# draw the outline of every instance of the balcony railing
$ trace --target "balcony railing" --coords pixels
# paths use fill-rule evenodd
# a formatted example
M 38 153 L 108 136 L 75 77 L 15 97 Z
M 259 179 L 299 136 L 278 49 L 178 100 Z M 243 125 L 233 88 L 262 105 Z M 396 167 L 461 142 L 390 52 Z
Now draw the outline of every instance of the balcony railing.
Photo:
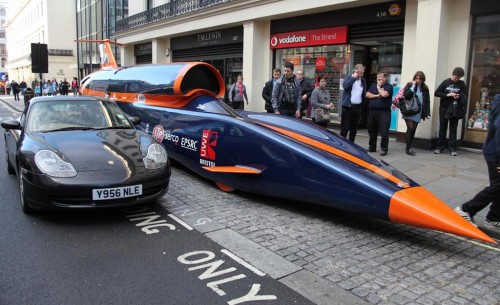
M 168 3 L 143 12 L 123 19 L 116 22 L 115 32 L 120 32 L 128 30 L 176 16 L 211 7 L 221 4 L 230 2 L 234 0 L 173 0 Z

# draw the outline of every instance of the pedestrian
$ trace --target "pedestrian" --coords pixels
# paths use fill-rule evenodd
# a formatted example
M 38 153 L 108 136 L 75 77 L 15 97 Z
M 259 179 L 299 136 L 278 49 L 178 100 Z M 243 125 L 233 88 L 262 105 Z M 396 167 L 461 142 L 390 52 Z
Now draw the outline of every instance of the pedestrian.
M 311 98 L 311 103 L 312 107 L 311 116 L 312 121 L 326 128 L 329 120 L 329 114 L 330 110 L 334 109 L 334 105 L 330 100 L 330 91 L 326 88 L 327 84 L 327 79 L 325 74 L 318 75 L 319 86 L 312 91 Z M 325 113 L 328 117 L 325 121 L 322 117 L 318 117 L 319 115 L 323 116 Z
M 73 93 L 74 96 L 78 95 L 78 89 L 79 87 L 78 82 L 76 77 L 73 77 L 72 84 L 71 82 L 71 86 Z
M 40 85 L 36 77 L 32 83 L 31 89 L 32 88 L 36 88 L 36 86 Z
M 346 138 L 348 137 L 350 141 L 354 142 L 357 132 L 361 115 L 361 108 L 362 104 L 366 99 L 366 82 L 363 77 L 365 69 L 365 66 L 361 64 L 356 64 L 353 69 L 353 73 L 345 78 L 342 84 L 344 91 L 342 96 L 341 127 L 340 135 Z
M 449 123 L 449 131 L 448 148 L 451 156 L 457 156 L 457 132 L 458 122 L 465 113 L 465 105 L 467 101 L 467 94 L 468 90 L 464 81 L 460 80 L 464 75 L 464 69 L 460 67 L 456 67 L 452 72 L 452 76 L 441 83 L 433 95 L 440 98 L 439 113 L 439 132 L 437 145 L 434 151 L 435 154 L 439 154 L 443 152 L 446 144 L 446 136 Z M 458 106 L 462 113 L 457 114 L 457 116 L 451 117 L 446 113 L 453 105 Z
M 62 82 L 61 82 L 59 86 L 60 86 L 60 89 L 61 95 L 68 95 L 69 88 L 70 84 L 67 81 L 65 77 Z
M 272 96 L 272 104 L 275 114 L 280 114 L 285 116 L 296 117 L 300 117 L 301 105 L 301 93 L 300 84 L 297 79 L 295 74 L 293 73 L 294 69 L 293 63 L 287 62 L 284 68 L 284 73 L 279 82 L 274 86 Z
M 35 96 L 41 96 L 42 94 L 42 88 L 38 82 L 36 84 L 34 94 L 35 92 Z
M 24 95 L 25 92 L 27 88 L 27 84 L 24 80 L 19 84 L 20 86 L 22 96 L 23 95 Z
M 303 118 L 304 113 L 307 109 L 309 106 L 312 93 L 314 89 L 315 89 L 313 85 L 308 82 L 305 78 L 305 76 L 302 70 L 298 70 L 296 76 L 300 84 L 301 90 L 301 109 L 299 118 Z
M 20 85 L 16 82 L 18 81 L 13 80 L 11 85 L 12 87 L 12 91 L 16 102 L 20 100 L 19 96 L 20 90 L 21 92 Z
M 56 96 L 59 88 L 59 85 L 55 78 L 54 77 L 50 85 L 52 86 L 52 95 Z
M 391 118 L 391 111 L 393 88 L 391 84 L 387 83 L 387 73 L 383 72 L 379 72 L 377 75 L 377 81 L 371 85 L 370 89 L 367 91 L 366 96 L 368 100 L 368 106 L 369 112 L 368 121 L 369 145 L 368 152 L 375 152 L 377 145 L 377 138 L 379 131 L 381 136 L 381 144 L 380 142 L 381 151 L 380 155 L 383 156 L 387 155 L 388 151 L 389 137 L 389 133 Z
M 462 205 L 455 208 L 456 212 L 470 222 L 474 223 L 473 219 L 476 214 L 491 203 L 490 210 L 486 216 L 485 227 L 500 232 L 500 94 L 495 94 L 491 107 L 490 122 L 485 141 L 483 145 L 483 153 L 488 169 L 490 185 L 477 194 L 470 200 Z
M 407 128 L 405 137 L 406 139 L 406 154 L 411 156 L 415 156 L 416 154 L 412 148 L 412 144 L 414 139 L 417 127 L 420 121 L 430 117 L 430 95 L 428 86 L 425 83 L 425 74 L 421 71 L 417 71 L 414 75 L 412 82 L 407 83 L 404 89 L 404 98 L 407 100 L 411 100 L 416 94 L 418 100 L 421 104 L 421 110 L 419 113 L 412 115 L 404 115 L 402 116 L 405 121 Z
M 281 69 L 277 68 L 276 67 L 273 71 L 273 78 L 265 83 L 264 87 L 262 91 L 262 96 L 265 101 L 265 110 L 269 113 L 274 113 L 274 110 L 272 106 L 272 93 L 274 86 L 279 80 L 281 76 Z
M 237 82 L 232 85 L 229 93 L 229 97 L 232 104 L 232 108 L 242 110 L 244 109 L 244 101 L 248 106 L 248 99 L 245 86 L 243 83 L 243 77 L 241 73 L 237 77 Z

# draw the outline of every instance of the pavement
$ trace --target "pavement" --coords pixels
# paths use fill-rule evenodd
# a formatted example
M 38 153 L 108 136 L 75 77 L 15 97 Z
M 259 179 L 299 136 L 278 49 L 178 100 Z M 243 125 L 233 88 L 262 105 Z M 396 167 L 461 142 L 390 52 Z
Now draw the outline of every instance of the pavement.
M 239 192 L 223 193 L 212 184 L 179 167 L 174 167 L 169 191 L 162 204 L 165 208 L 209 237 L 276 279 L 291 287 L 317 304 L 377 304 L 381 305 L 410 304 L 478 304 L 500 305 L 500 246 L 487 244 L 443 233 L 400 225 L 324 208 L 309 206 L 305 209 L 303 204 Z M 405 155 L 405 145 L 391 138 L 388 155 L 380 158 L 393 166 L 433 193 L 452 208 L 467 201 L 489 184 L 486 164 L 480 150 L 459 148 L 456 158 L 446 153 L 435 154 L 430 150 L 415 148 L 416 156 Z M 487 208 L 474 217 L 481 230 L 500 241 L 500 233 L 482 228 Z M 0 96 L 0 100 L 19 111 L 24 108 L 23 99 L 16 101 L 10 96 Z M 363 147 L 368 147 L 367 130 L 360 130 L 355 142 Z

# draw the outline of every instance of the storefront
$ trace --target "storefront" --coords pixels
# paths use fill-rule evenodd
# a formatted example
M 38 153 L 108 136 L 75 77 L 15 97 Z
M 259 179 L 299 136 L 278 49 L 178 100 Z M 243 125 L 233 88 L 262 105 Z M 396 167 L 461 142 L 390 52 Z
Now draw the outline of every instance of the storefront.
M 136 64 L 151 64 L 152 62 L 152 42 L 147 42 L 149 43 L 145 43 L 134 45 L 134 52 L 135 60 Z
M 332 122 L 339 123 L 341 107 L 339 105 L 343 90 L 341 84 L 347 74 L 352 72 L 353 66 L 358 63 L 364 64 L 366 68 L 364 76 L 369 87 L 376 79 L 376 73 L 385 72 L 389 74 L 388 81 L 394 85 L 396 93 L 400 85 L 404 28 L 404 2 L 397 1 L 361 7 L 271 21 L 271 38 L 270 47 L 273 51 L 273 67 L 282 67 L 286 61 L 294 63 L 295 71 L 303 70 L 307 80 L 314 84 L 319 73 L 327 74 L 328 80 L 327 87 L 330 91 L 331 101 L 336 107 L 332 112 Z M 366 105 L 364 105 L 361 126 L 365 125 L 367 116 Z M 394 111 L 391 129 L 396 130 L 397 112 Z
M 206 62 L 212 65 L 221 73 L 226 85 L 226 95 L 225 99 L 227 103 L 227 95 L 231 86 L 236 80 L 238 75 L 243 73 L 243 27 L 232 28 L 216 30 L 185 36 L 172 38 L 170 42 L 171 49 L 174 62 L 197 61 L 201 61 Z
M 464 131 L 464 145 L 472 147 L 481 148 L 486 136 L 489 123 L 489 118 L 491 110 L 491 102 L 495 94 L 500 93 L 500 4 L 496 1 L 472 1 L 471 12 L 473 21 L 472 26 L 469 81 L 470 90 L 466 124 Z

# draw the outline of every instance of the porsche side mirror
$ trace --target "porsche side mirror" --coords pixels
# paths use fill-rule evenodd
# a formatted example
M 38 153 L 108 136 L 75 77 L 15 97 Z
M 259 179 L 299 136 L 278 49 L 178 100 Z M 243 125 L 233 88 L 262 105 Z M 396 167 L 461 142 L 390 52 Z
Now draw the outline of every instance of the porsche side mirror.
M 141 118 L 137 117 L 129 117 L 129 119 L 132 123 L 134 125 L 139 125 L 141 122 Z
M 12 129 L 19 130 L 21 129 L 21 124 L 19 121 L 15 120 L 6 120 L 1 122 L 1 126 L 5 129 L 8 130 Z

